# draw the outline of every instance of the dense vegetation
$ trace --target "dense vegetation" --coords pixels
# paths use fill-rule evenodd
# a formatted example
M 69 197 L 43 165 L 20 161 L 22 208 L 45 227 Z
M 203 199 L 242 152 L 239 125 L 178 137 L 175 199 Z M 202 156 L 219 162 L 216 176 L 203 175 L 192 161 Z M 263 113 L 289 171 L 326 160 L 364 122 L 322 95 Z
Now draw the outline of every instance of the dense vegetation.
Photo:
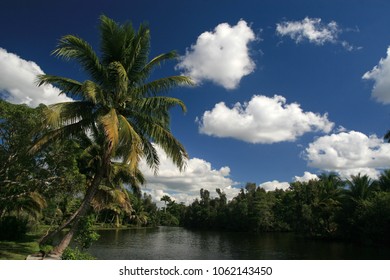
M 268 192 L 252 183 L 248 183 L 235 198 L 228 203 L 224 194 L 219 192 L 219 197 L 210 198 L 208 190 L 201 190 L 201 198 L 192 203 L 187 209 L 184 221 L 184 225 L 191 228 L 201 228 L 208 229 L 212 228 L 225 230 L 262 232 L 267 231 L 291 231 L 310 238 L 326 238 L 370 244 L 390 245 L 390 194 L 389 189 L 390 171 L 384 171 L 378 180 L 372 180 L 367 176 L 356 175 L 347 181 L 342 181 L 336 174 L 322 174 L 318 180 L 312 180 L 308 182 L 293 182 L 287 190 L 277 190 Z
M 229 201 L 221 190 L 217 189 L 218 197 L 211 197 L 208 190 L 200 190 L 200 197 L 188 206 L 171 200 L 168 195 L 160 199 L 164 202 L 163 208 L 158 208 L 150 195 L 142 194 L 139 187 L 123 183 L 118 173 L 118 179 L 113 181 L 111 187 L 102 185 L 91 203 L 91 207 L 76 239 L 81 248 L 87 248 L 97 237 L 91 230 L 91 226 L 108 227 L 140 227 L 164 225 L 173 226 L 183 226 L 194 229 L 211 229 L 231 231 L 247 231 L 256 232 L 289 231 L 312 238 L 326 238 L 390 246 L 390 170 L 385 170 L 377 180 L 372 180 L 368 176 L 359 174 L 346 181 L 334 174 L 322 174 L 319 179 L 306 182 L 293 182 L 287 190 L 266 191 L 252 183 L 247 183 L 233 199 Z M 89 173 L 88 162 L 90 155 L 84 147 L 83 141 L 77 138 L 62 140 L 36 154 L 28 154 L 28 148 L 41 131 L 32 129 L 39 124 L 43 106 L 33 109 L 23 105 L 14 105 L 0 100 L 0 131 L 1 135 L 0 154 L 2 165 L 0 169 L 0 240 L 23 239 L 26 233 L 42 225 L 49 229 L 58 227 L 72 215 L 81 205 L 86 182 Z

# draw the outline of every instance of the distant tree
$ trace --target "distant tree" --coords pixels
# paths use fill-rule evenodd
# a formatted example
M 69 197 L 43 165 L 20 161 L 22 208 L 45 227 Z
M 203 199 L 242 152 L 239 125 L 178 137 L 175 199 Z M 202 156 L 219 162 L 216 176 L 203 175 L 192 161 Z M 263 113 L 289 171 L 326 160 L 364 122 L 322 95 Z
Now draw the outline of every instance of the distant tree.
M 379 177 L 378 181 L 378 185 L 380 189 L 381 190 L 386 192 L 390 192 L 390 169 L 386 169 L 388 170 L 384 170 Z
M 165 204 L 164 211 L 166 214 L 167 203 L 171 202 L 172 201 L 170 197 L 168 195 L 164 195 L 160 200 L 160 201 L 164 201 Z

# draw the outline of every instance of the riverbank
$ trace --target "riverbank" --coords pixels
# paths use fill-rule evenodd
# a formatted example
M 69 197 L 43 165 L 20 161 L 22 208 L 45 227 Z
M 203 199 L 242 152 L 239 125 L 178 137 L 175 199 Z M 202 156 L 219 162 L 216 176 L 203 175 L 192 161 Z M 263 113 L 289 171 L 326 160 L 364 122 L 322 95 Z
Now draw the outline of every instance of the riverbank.
M 44 232 L 48 230 L 48 226 L 40 226 L 38 230 L 28 233 L 22 240 L 14 241 L 0 241 L 0 260 L 25 260 L 29 256 L 34 256 L 40 251 L 38 241 L 44 234 Z M 118 228 L 110 226 L 104 225 L 94 225 L 94 230 L 104 231 L 105 230 L 110 231 L 114 230 L 137 229 L 142 229 L 139 227 L 134 227 L 122 226 Z

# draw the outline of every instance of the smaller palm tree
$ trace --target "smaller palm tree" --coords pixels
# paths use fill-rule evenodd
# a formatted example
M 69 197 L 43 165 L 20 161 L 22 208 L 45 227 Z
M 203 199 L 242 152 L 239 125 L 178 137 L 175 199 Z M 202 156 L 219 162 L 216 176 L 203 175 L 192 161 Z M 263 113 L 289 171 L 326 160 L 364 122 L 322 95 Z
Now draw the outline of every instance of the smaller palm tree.
M 160 200 L 160 201 L 164 201 L 165 207 L 164 206 L 164 211 L 166 214 L 167 203 L 172 201 L 170 197 L 168 195 L 164 195 Z
M 347 183 L 349 187 L 346 191 L 347 194 L 350 199 L 356 202 L 358 202 L 367 199 L 374 189 L 374 185 L 375 183 L 374 181 L 370 179 L 368 175 L 363 175 L 363 177 L 360 173 L 357 175 L 353 175 L 352 174 L 351 179 L 347 180 Z
M 390 169 L 386 169 L 388 170 L 384 170 L 380 176 L 378 181 L 378 185 L 380 189 L 380 190 L 388 192 L 390 192 Z

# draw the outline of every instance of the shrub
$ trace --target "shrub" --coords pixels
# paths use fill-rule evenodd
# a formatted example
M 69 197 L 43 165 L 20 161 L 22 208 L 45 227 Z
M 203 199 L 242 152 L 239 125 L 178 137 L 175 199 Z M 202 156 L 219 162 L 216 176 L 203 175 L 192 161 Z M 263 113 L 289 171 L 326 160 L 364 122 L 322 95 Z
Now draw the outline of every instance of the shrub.
M 80 251 L 78 248 L 72 248 L 68 247 L 68 249 L 67 247 L 62 255 L 62 259 L 65 260 L 94 260 L 97 258 L 95 258 L 91 255 L 88 253 Z

